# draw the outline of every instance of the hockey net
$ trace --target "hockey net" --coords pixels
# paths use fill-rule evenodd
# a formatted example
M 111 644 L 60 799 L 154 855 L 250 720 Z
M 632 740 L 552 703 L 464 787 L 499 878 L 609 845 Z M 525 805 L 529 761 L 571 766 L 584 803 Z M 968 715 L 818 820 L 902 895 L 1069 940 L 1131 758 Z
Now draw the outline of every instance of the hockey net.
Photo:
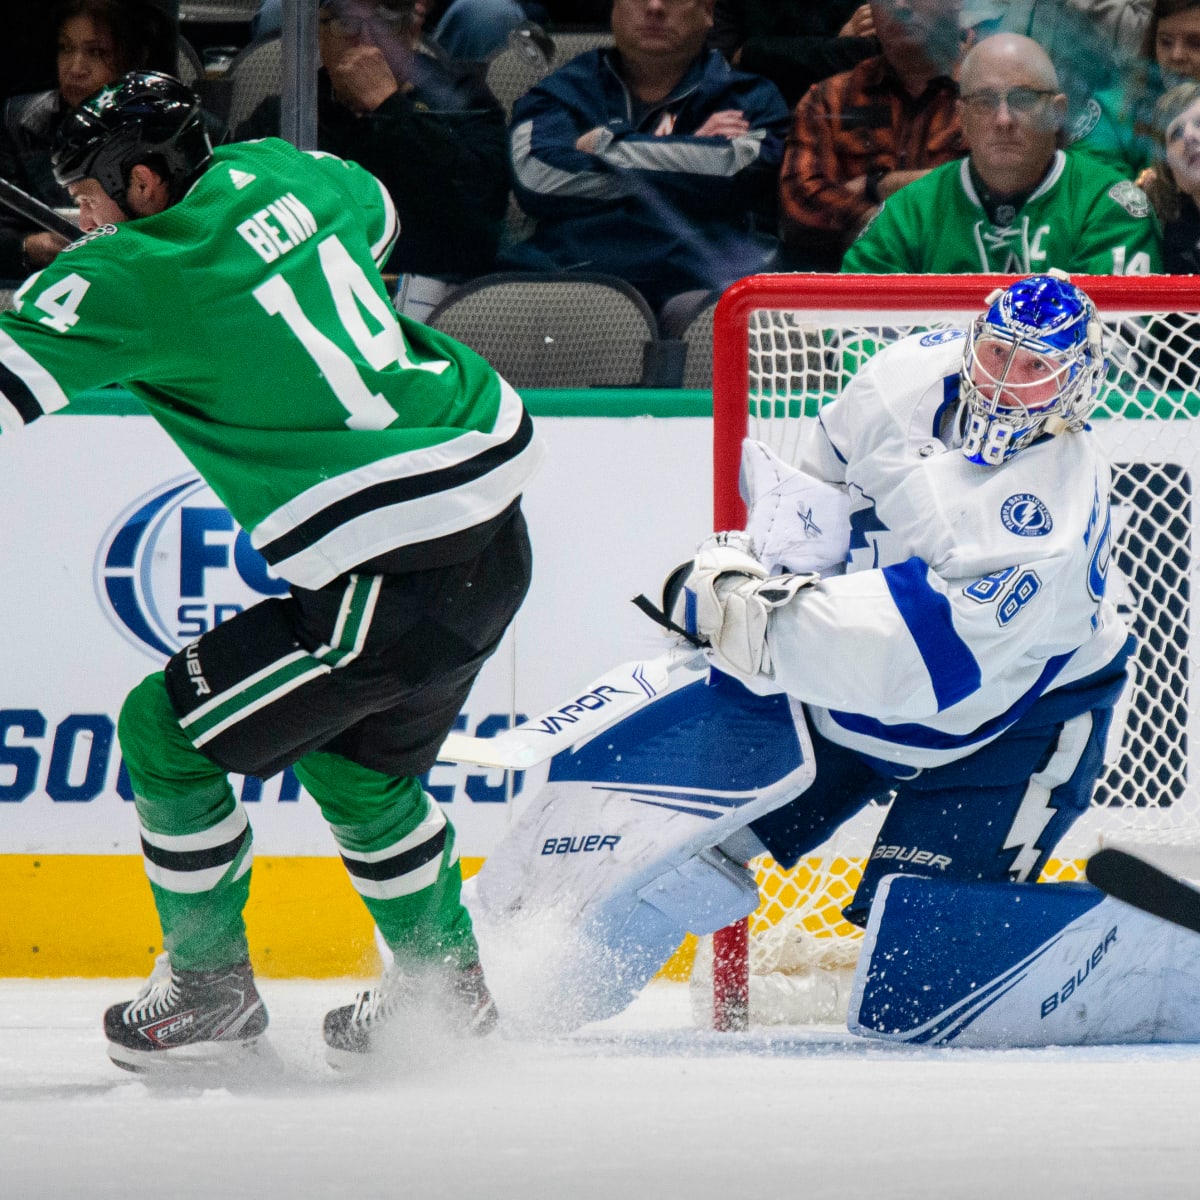
M 1188 768 L 1188 748 L 1200 713 L 1193 713 L 1192 589 L 1197 574 L 1192 541 L 1192 491 L 1200 460 L 1200 277 L 1089 277 L 1080 281 L 1100 311 L 1111 368 L 1093 423 L 1113 462 L 1114 570 L 1109 592 L 1137 635 L 1137 677 L 1121 738 L 1089 810 L 1057 848 L 1042 879 L 1081 879 L 1085 858 L 1102 844 L 1153 845 L 1200 852 L 1200 798 Z M 746 517 L 736 484 L 743 437 L 764 441 L 785 459 L 795 458 L 801 431 L 879 348 L 908 333 L 967 323 L 983 310 L 989 292 L 1012 281 L 1008 276 L 858 276 L 772 275 L 741 280 L 721 298 L 714 325 L 714 529 L 741 528 Z M 861 935 L 839 912 L 854 892 L 886 809 L 872 805 L 789 872 L 767 859 L 756 860 L 762 904 L 746 925 L 704 940 L 697 953 L 692 992 L 697 1019 L 726 1029 L 754 1023 L 806 1023 L 842 1020 Z

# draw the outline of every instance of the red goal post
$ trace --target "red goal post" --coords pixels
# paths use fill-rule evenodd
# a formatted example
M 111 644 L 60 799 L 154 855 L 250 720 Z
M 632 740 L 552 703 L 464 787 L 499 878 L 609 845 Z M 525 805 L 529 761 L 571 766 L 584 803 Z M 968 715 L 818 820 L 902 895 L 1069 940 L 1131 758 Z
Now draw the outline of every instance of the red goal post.
M 1084 856 L 1100 844 L 1130 837 L 1200 842 L 1200 807 L 1187 763 L 1190 736 L 1200 736 L 1189 702 L 1196 675 L 1191 644 L 1193 589 L 1200 581 L 1193 562 L 1191 489 L 1200 464 L 1200 276 L 1081 276 L 1075 280 L 1098 305 L 1113 365 L 1094 421 L 1114 462 L 1114 502 L 1125 514 L 1114 555 L 1122 581 L 1123 610 L 1140 636 L 1139 679 L 1119 759 L 1110 766 L 1071 852 Z M 988 295 L 1018 276 L 879 276 L 784 274 L 749 277 L 730 286 L 716 307 L 713 342 L 713 529 L 742 528 L 746 518 L 737 483 L 742 440 L 748 435 L 766 441 L 786 458 L 797 432 L 879 346 L 911 330 L 968 321 L 983 311 Z M 803 906 L 807 927 L 820 901 L 835 911 L 816 932 L 826 935 L 853 883 L 854 859 L 843 854 L 799 884 L 785 881 L 769 896 L 765 884 L 780 868 L 757 863 L 765 904 L 753 918 L 714 936 L 712 954 L 712 1021 L 718 1029 L 741 1029 L 754 1014 L 751 963 L 765 907 L 773 900 L 772 932 Z M 1067 856 L 1055 878 L 1076 878 L 1081 860 Z M 843 932 L 826 940 L 848 941 Z

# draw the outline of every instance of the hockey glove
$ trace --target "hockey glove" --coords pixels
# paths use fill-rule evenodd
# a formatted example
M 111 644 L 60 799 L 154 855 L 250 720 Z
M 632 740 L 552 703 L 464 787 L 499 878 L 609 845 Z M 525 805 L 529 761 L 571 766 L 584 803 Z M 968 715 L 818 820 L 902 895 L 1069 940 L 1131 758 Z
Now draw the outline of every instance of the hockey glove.
M 710 648 L 719 667 L 748 676 L 773 673 L 765 640 L 771 611 L 791 601 L 797 592 L 819 581 L 818 574 L 791 574 L 768 577 L 766 569 L 747 551 L 750 541 L 743 533 L 717 534 L 704 543 L 693 561 L 672 573 L 664 588 L 664 607 L 671 620 Z

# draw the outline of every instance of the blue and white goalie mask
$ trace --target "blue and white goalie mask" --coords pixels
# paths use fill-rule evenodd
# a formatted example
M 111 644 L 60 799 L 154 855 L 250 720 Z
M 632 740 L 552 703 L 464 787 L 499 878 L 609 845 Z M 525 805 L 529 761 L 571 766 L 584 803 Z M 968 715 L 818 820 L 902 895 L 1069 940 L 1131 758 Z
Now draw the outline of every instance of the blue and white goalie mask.
M 989 297 L 990 308 L 973 322 L 968 334 L 961 374 L 960 409 L 963 454 L 971 461 L 986 466 L 999 465 L 1042 436 L 1082 429 L 1096 403 L 1107 366 L 1102 347 L 1100 324 L 1092 300 L 1058 273 L 1028 277 Z

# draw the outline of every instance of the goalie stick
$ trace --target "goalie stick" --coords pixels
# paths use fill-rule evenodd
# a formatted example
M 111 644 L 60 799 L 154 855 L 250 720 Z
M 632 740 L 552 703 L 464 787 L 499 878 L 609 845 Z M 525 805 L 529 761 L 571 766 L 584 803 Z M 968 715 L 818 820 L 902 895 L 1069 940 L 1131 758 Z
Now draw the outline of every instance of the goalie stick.
M 0 178 L 0 203 L 50 232 L 58 234 L 70 241 L 76 241 L 81 235 L 81 231 L 77 226 L 50 207 L 7 180 Z
M 677 648 L 655 659 L 623 663 L 588 684 L 573 700 L 488 739 L 455 733 L 448 735 L 438 755 L 439 761 L 515 770 L 536 766 L 652 701 L 670 686 L 672 674 L 680 670 L 697 670 L 707 665 L 702 653 L 690 648 Z
M 1200 933 L 1200 892 L 1178 878 L 1127 852 L 1113 848 L 1104 848 L 1092 855 L 1086 866 L 1086 879 L 1104 893 L 1162 919 L 1196 932 Z

